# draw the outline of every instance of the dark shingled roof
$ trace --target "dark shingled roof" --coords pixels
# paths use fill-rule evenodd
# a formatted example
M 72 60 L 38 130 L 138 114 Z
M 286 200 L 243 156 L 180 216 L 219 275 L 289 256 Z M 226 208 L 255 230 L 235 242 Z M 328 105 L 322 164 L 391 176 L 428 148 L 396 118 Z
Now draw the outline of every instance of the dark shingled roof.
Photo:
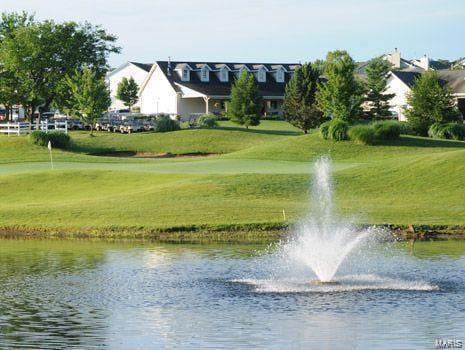
M 465 92 L 465 70 L 440 70 L 442 71 L 438 71 L 439 78 L 442 80 L 446 81 L 451 88 L 452 88 L 454 93 L 459 93 L 464 94 Z
M 412 88 L 413 84 L 414 84 L 415 80 L 421 76 L 421 73 L 412 71 L 403 71 L 396 70 L 392 71 L 392 74 L 399 78 L 401 81 L 411 88 Z
M 152 68 L 153 64 L 134 62 L 130 61 L 131 64 L 135 65 L 140 68 L 146 71 L 146 72 L 150 72 L 151 68 Z
M 451 65 L 450 62 L 448 63 L 444 60 L 430 60 L 429 65 L 430 69 L 438 70 L 442 70 L 449 69 Z
M 261 96 L 280 97 L 284 96 L 285 87 L 292 75 L 288 72 L 293 72 L 300 64 L 283 64 L 275 63 L 271 64 L 251 63 L 237 63 L 215 62 L 171 62 L 171 75 L 167 75 L 168 67 L 168 61 L 157 61 L 156 63 L 164 73 L 167 78 L 170 82 L 175 90 L 179 91 L 178 84 L 191 89 L 208 96 L 230 96 L 232 84 L 236 79 L 238 70 L 245 65 L 251 71 L 255 71 L 263 65 L 269 71 L 275 71 L 280 65 L 286 70 L 284 83 L 276 82 L 273 72 L 266 72 L 266 82 L 263 83 L 257 82 Z M 180 75 L 173 70 L 177 67 L 182 67 L 183 64 L 188 64 L 193 70 L 190 74 L 190 81 L 182 81 Z M 210 73 L 209 82 L 202 82 L 198 73 L 203 65 L 208 65 L 212 71 Z M 230 68 L 228 82 L 221 82 L 216 74 L 224 65 Z
M 465 70 L 439 70 L 437 72 L 439 79 L 439 83 L 442 85 L 448 85 L 453 89 L 453 93 L 457 93 L 461 94 L 465 93 Z M 392 74 L 396 75 L 398 78 L 411 88 L 417 78 L 421 76 L 421 72 L 405 71 L 392 71 Z

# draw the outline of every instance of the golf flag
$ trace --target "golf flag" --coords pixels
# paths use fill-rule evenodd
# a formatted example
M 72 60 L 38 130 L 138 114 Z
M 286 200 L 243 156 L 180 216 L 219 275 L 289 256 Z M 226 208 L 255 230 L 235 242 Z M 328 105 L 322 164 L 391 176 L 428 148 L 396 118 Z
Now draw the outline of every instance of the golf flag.
M 50 155 L 51 168 L 54 169 L 52 154 L 52 148 L 51 141 L 48 141 L 48 143 L 47 147 L 49 151 Z

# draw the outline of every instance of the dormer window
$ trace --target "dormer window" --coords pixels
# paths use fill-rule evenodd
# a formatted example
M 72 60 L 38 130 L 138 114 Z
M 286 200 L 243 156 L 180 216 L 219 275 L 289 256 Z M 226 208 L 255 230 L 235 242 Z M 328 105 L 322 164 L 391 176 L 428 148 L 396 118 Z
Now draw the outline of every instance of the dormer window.
M 266 82 L 266 70 L 264 68 L 260 68 L 258 71 L 258 73 L 257 78 L 258 82 Z
M 209 80 L 209 69 L 207 67 L 203 67 L 201 70 L 201 81 L 204 82 L 208 82 Z
M 247 72 L 249 72 L 248 68 L 244 65 L 242 66 L 241 66 L 237 72 L 237 77 L 240 77 L 244 71 Z
M 222 67 L 224 68 L 221 68 L 220 73 L 220 81 L 223 82 L 228 82 L 229 78 L 228 69 L 226 67 Z
M 285 79 L 285 73 L 283 69 L 281 68 L 279 68 L 276 72 L 276 82 L 280 83 L 284 83 Z
M 189 81 L 190 79 L 190 70 L 186 67 L 182 69 L 182 81 Z

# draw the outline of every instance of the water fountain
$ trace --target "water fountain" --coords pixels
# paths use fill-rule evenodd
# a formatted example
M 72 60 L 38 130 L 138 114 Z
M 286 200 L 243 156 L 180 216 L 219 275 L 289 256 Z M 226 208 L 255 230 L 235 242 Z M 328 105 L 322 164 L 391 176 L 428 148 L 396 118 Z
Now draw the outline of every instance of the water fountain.
M 295 234 L 287 244 L 283 247 L 287 254 L 294 259 L 299 260 L 311 269 L 321 283 L 331 283 L 340 265 L 354 249 L 369 241 L 373 237 L 374 229 L 358 229 L 347 219 L 342 219 L 338 217 L 334 208 L 331 175 L 331 160 L 325 156 L 319 158 L 315 164 L 315 172 L 310 201 L 310 210 L 308 215 L 298 226 Z
M 327 292 L 365 290 L 437 290 L 438 286 L 422 281 L 398 279 L 397 269 L 400 263 L 397 256 L 395 262 L 391 260 L 390 244 L 378 245 L 380 237 L 384 243 L 387 238 L 392 238 L 388 231 L 375 227 L 359 228 L 350 219 L 339 216 L 334 203 L 331 175 L 331 159 L 324 155 L 315 162 L 313 180 L 308 213 L 293 229 L 289 238 L 265 254 L 260 256 L 257 261 L 258 266 L 257 271 L 270 271 L 267 278 L 245 278 L 234 281 L 254 286 L 257 292 L 287 293 L 292 292 Z M 349 274 L 336 275 L 342 265 L 349 270 Z M 316 277 L 309 277 L 309 271 L 313 272 Z

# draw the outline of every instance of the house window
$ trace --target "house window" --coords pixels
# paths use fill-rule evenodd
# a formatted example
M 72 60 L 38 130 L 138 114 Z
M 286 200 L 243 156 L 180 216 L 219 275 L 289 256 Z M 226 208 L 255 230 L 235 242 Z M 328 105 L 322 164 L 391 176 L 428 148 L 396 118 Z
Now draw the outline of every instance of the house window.
M 188 81 L 190 80 L 190 76 L 189 71 L 187 68 L 184 68 L 182 71 L 182 80 L 184 81 Z
M 278 69 L 276 73 L 276 80 L 277 82 L 282 83 L 284 82 L 284 73 L 283 69 Z
M 258 81 L 261 82 L 266 82 L 266 73 L 265 69 L 261 68 L 258 72 Z
M 208 82 L 209 80 L 209 73 L 208 69 L 204 67 L 203 69 L 202 67 L 201 74 L 201 81 L 204 82 Z
M 220 72 L 220 78 L 221 82 L 228 82 L 228 70 L 226 68 L 222 68 Z

